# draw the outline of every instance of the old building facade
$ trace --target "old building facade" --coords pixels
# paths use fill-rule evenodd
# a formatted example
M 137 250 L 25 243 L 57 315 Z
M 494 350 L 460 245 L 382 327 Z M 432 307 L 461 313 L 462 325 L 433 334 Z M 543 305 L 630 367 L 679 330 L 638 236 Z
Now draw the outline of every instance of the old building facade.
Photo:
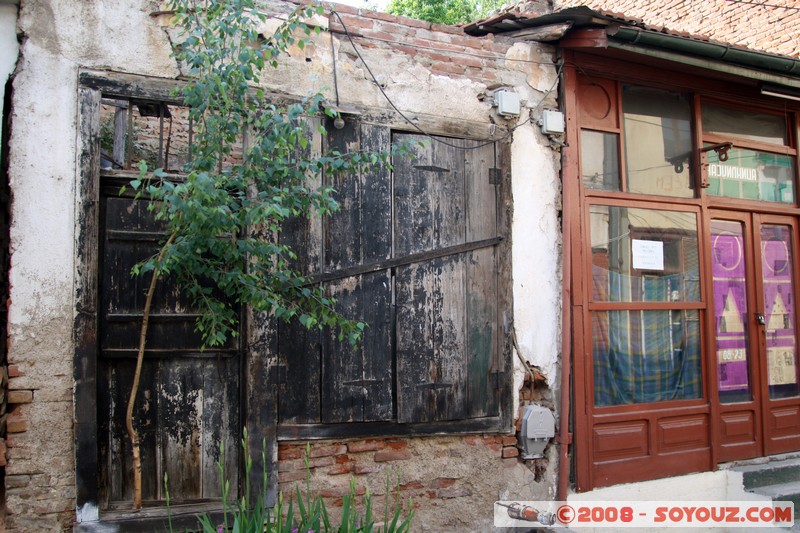
M 799 63 L 796 42 L 727 31 L 747 18 L 790 29 L 798 18 L 796 9 L 753 11 L 738 2 L 715 1 L 725 23 L 713 28 L 703 14 L 674 18 L 681 8 L 664 1 L 641 13 L 642 2 L 528 2 L 461 29 L 335 5 L 307 22 L 321 30 L 308 46 L 292 48 L 262 83 L 269 100 L 292 101 L 319 90 L 343 112 L 344 124 L 318 118 L 327 135 L 308 134 L 315 148 L 383 150 L 402 141 L 417 147 L 385 168 L 340 180 L 316 178 L 340 193 L 342 212 L 286 231 L 300 252 L 299 269 L 337 296 L 348 314 L 371 325 L 358 350 L 245 310 L 241 338 L 213 352 L 201 352 L 192 328 L 193 315 L 170 286 L 161 290 L 142 391 L 144 511 L 131 511 L 130 460 L 121 418 L 129 388 L 144 281 L 127 275 L 132 265 L 152 251 L 161 236 L 142 200 L 119 192 L 141 159 L 177 171 L 189 155 L 193 128 L 176 93 L 186 76 L 170 53 L 182 37 L 165 6 L 149 1 L 82 3 L 41 0 L 0 5 L 0 22 L 15 24 L 19 50 L 11 46 L 3 125 L 3 209 L 9 212 L 8 379 L 4 487 L 7 530 L 153 530 L 165 517 L 164 473 L 170 478 L 174 515 L 188 517 L 219 505 L 219 447 L 225 443 L 225 475 L 238 492 L 245 483 L 237 443 L 246 426 L 251 451 L 265 444 L 271 496 L 306 479 L 305 447 L 312 484 L 334 509 L 354 478 L 359 491 L 384 494 L 387 472 L 415 506 L 417 531 L 490 531 L 495 500 L 552 500 L 630 482 L 672 483 L 677 476 L 701 473 L 705 490 L 725 498 L 731 481 L 719 464 L 796 451 L 800 448 L 800 397 L 797 356 L 797 163 Z M 522 460 L 516 438 L 521 409 L 532 402 L 554 412 L 558 429 L 541 458 Z M 263 1 L 267 36 L 300 2 Z

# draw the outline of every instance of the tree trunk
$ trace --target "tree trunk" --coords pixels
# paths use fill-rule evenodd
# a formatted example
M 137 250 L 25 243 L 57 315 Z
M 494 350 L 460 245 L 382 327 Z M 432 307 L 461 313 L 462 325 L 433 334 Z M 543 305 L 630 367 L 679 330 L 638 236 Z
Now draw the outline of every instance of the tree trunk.
M 132 450 L 134 485 L 133 508 L 139 510 L 142 506 L 142 473 L 139 437 L 133 425 L 132 417 L 134 405 L 138 391 L 146 343 L 146 338 L 149 322 L 150 310 L 153 296 L 159 275 L 159 269 L 155 266 L 146 297 L 140 334 L 140 340 L 134 377 L 126 413 L 126 427 L 131 442 Z M 158 262 L 160 262 L 175 236 L 174 232 L 168 239 L 159 253 Z

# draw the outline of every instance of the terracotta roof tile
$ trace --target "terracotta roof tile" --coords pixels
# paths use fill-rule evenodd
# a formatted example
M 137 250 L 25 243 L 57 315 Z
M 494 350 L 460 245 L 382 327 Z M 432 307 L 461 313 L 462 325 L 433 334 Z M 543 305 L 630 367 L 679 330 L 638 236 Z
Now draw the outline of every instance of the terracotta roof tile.
M 774 54 L 800 58 L 800 2 L 796 0 L 553 0 L 555 10 L 560 10 L 572 7 L 585 6 L 607 16 L 620 19 L 630 24 L 657 31 L 707 40 Z

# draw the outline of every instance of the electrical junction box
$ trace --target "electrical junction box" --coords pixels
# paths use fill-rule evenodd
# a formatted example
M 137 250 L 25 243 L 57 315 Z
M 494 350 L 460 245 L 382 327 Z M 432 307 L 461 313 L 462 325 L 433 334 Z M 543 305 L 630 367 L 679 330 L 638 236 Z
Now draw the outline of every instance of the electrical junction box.
M 564 115 L 562 112 L 554 110 L 544 110 L 541 119 L 540 123 L 543 133 L 548 135 L 553 134 L 565 134 L 565 120 Z
M 521 455 L 523 459 L 531 459 L 543 457 L 543 452 L 549 440 L 555 436 L 555 419 L 550 409 L 540 405 L 528 405 L 525 409 L 523 416 L 521 428 L 518 438 L 518 447 L 521 451 Z
M 497 108 L 497 112 L 502 116 L 519 116 L 520 112 L 520 100 L 519 96 L 516 92 L 506 89 L 499 89 L 493 93 L 494 104 Z

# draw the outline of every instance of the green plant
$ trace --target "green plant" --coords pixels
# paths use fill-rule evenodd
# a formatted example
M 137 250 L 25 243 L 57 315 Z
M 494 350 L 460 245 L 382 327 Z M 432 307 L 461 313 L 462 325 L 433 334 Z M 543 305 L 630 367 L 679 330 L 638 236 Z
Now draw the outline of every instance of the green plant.
M 264 69 L 277 67 L 282 54 L 291 46 L 303 48 L 313 30 L 301 20 L 323 12 L 321 6 L 302 6 L 270 35 L 265 37 L 256 30 L 266 17 L 257 9 L 254 0 L 172 0 L 168 3 L 185 38 L 174 54 L 191 76 L 179 93 L 188 109 L 188 119 L 196 126 L 191 161 L 184 167 L 185 179 L 173 182 L 162 169 L 152 170 L 142 161 L 138 177 L 129 183 L 139 197 L 147 197 L 157 220 L 162 222 L 167 235 L 158 253 L 134 268 L 133 275 L 151 274 L 143 312 L 137 361 L 126 417 L 126 427 L 132 444 L 134 488 L 134 508 L 141 508 L 141 466 L 138 435 L 131 420 L 140 378 L 153 295 L 160 275 L 172 274 L 199 314 L 195 327 L 202 336 L 204 347 L 223 345 L 229 337 L 238 335 L 238 312 L 244 305 L 284 321 L 297 320 L 308 328 L 330 328 L 354 345 L 359 341 L 366 324 L 347 319 L 335 310 L 335 300 L 326 294 L 323 287 L 309 283 L 292 265 L 297 255 L 279 236 L 288 219 L 330 214 L 338 208 L 332 187 L 310 187 L 309 176 L 358 172 L 371 165 L 389 163 L 388 153 L 311 153 L 308 134 L 313 126 L 324 136 L 326 130 L 312 121 L 324 107 L 322 94 L 312 94 L 296 103 L 281 106 L 267 100 L 259 85 Z M 240 163 L 223 165 L 246 134 L 248 139 Z
M 410 499 L 407 514 L 400 500 L 399 472 L 393 502 L 390 506 L 390 478 L 387 470 L 384 519 L 382 524 L 376 523 L 372 512 L 372 497 L 368 489 L 359 507 L 355 481 L 351 479 L 349 493 L 343 497 L 342 513 L 338 525 L 332 525 L 324 500 L 320 496 L 312 497 L 309 459 L 310 449 L 307 445 L 304 459 L 306 471 L 305 496 L 296 485 L 293 498 L 285 499 L 283 493 L 279 493 L 275 508 L 265 509 L 268 474 L 266 469 L 262 471 L 263 487 L 254 507 L 249 507 L 250 491 L 249 481 L 252 468 L 252 462 L 247 445 L 247 430 L 245 429 L 242 445 L 245 459 L 245 493 L 232 508 L 229 502 L 230 484 L 223 475 L 224 447 L 221 448 L 217 466 L 222 484 L 223 524 L 216 524 L 208 514 L 199 516 L 198 521 L 202 533 L 220 533 L 224 532 L 243 533 L 404 533 L 409 532 L 414 513 Z M 262 464 L 266 465 L 266 442 L 262 441 Z M 166 475 L 164 481 L 168 505 L 169 495 Z M 169 532 L 173 531 L 171 518 L 169 518 Z

